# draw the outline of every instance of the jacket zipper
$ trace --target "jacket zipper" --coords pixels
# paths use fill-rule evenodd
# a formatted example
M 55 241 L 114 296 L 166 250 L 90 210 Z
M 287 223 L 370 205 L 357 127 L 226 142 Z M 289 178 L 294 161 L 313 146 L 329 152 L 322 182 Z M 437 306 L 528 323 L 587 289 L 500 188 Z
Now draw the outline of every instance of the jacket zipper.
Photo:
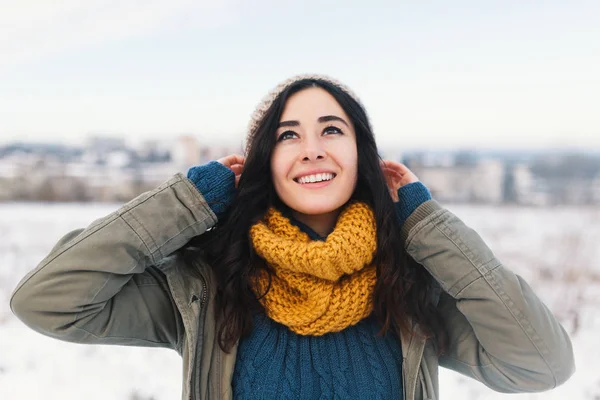
M 406 371 L 405 373 L 406 358 L 403 359 L 402 370 L 402 399 L 405 400 L 406 400 L 406 378 L 405 380 Z
M 190 392 L 188 398 L 190 400 L 195 400 L 199 398 L 199 393 L 200 392 L 196 393 L 198 389 L 196 384 L 199 374 L 197 366 L 198 362 L 198 337 L 200 333 L 201 314 L 207 298 L 207 285 L 204 276 L 200 274 L 202 285 L 203 292 L 202 293 L 202 297 L 200 303 L 197 330 L 197 336 L 195 345 L 194 365 L 192 365 L 192 372 L 191 370 L 192 378 Z
M 419 343 L 419 347 L 418 358 L 416 359 L 415 364 L 418 370 L 417 373 L 416 379 L 414 384 L 415 386 L 415 390 L 413 390 L 413 394 L 416 390 L 416 386 L 417 384 L 421 384 L 421 386 L 422 394 L 425 395 L 425 388 L 422 382 L 419 382 L 419 376 L 420 372 L 421 364 L 423 357 L 424 349 L 426 344 L 426 340 L 423 339 L 423 343 Z

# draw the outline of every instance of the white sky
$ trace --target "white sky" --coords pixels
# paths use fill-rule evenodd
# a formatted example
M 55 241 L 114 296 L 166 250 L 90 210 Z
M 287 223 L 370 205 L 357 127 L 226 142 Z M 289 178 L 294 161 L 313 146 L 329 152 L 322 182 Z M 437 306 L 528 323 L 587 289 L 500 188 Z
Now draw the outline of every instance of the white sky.
M 263 0 L 248 2 L 240 0 L 124 0 L 0 1 L 0 142 L 33 140 L 79 142 L 91 133 L 121 134 L 137 139 L 193 134 L 210 141 L 240 142 L 252 110 L 264 94 L 281 80 L 298 73 L 313 72 L 328 74 L 346 83 L 362 98 L 372 119 L 379 143 L 403 147 L 600 147 L 600 1 L 473 1 L 358 1 L 312 0 L 302 2 Z

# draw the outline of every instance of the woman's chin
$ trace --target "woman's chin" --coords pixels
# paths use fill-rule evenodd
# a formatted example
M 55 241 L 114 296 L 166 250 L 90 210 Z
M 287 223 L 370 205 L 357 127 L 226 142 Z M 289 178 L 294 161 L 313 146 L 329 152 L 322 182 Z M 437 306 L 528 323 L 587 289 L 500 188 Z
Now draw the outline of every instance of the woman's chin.
M 340 202 L 322 201 L 318 202 L 317 201 L 313 202 L 304 202 L 301 204 L 295 204 L 291 205 L 292 209 L 299 213 L 307 215 L 322 215 L 329 214 L 334 212 L 338 212 L 345 202 Z

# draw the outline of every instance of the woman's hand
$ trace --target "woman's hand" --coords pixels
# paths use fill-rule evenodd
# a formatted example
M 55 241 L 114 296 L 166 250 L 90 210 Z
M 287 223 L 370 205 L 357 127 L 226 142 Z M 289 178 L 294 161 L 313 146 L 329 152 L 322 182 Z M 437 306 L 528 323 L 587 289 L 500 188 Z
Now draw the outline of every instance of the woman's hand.
M 380 164 L 386 180 L 390 194 L 394 202 L 398 202 L 399 198 L 397 192 L 399 188 L 410 183 L 417 182 L 419 181 L 418 177 L 409 169 L 404 164 L 388 160 L 382 160 Z
M 221 158 L 216 161 L 222 164 L 233 171 L 235 175 L 235 187 L 237 188 L 241 174 L 243 170 L 245 159 L 243 156 L 236 154 L 232 154 Z

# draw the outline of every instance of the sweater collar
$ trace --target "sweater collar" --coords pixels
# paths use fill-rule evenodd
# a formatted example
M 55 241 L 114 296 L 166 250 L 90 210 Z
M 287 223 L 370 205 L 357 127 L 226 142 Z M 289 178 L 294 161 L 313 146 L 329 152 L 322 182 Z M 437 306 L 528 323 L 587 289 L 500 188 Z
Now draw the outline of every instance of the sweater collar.
M 298 220 L 294 217 L 289 209 L 281 210 L 282 215 L 288 218 L 292 224 L 298 227 L 302 231 L 308 235 L 311 240 L 325 241 L 328 236 L 322 237 L 311 228 L 309 226 Z

